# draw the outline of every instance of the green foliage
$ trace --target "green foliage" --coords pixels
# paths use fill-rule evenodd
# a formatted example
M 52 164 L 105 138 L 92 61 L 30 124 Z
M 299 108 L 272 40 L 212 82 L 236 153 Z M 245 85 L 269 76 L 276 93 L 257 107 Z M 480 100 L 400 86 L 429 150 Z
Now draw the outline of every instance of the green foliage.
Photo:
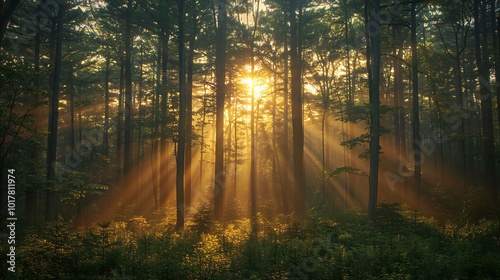
M 241 219 L 222 224 L 212 223 L 209 207 L 201 207 L 193 222 L 196 226 L 178 233 L 174 229 L 174 224 L 166 227 L 161 223 L 138 217 L 131 217 L 125 222 L 111 221 L 98 224 L 82 232 L 72 231 L 70 223 L 61 219 L 43 227 L 31 229 L 19 239 L 17 273 L 7 275 L 7 279 L 249 279 L 485 279 L 498 279 L 500 275 L 500 240 L 498 220 L 482 219 L 475 224 L 459 225 L 450 223 L 439 228 L 434 220 L 419 216 L 398 204 L 379 204 L 376 221 L 370 224 L 365 214 L 354 211 L 344 212 L 334 216 L 327 215 L 322 209 L 314 210 L 304 224 L 289 216 L 267 218 L 259 214 L 255 220 Z
M 343 173 L 347 173 L 364 176 L 367 176 L 367 174 L 359 169 L 349 166 L 343 166 L 337 168 L 331 172 L 328 173 L 328 177 L 335 177 Z
M 213 210 L 210 204 L 206 203 L 199 207 L 197 212 L 194 215 L 192 221 L 193 225 L 192 226 L 193 230 L 194 230 L 201 233 L 206 233 L 211 229 L 214 224 Z
M 491 197 L 489 192 L 484 187 L 475 187 L 473 186 L 467 189 L 465 196 L 460 196 L 450 189 L 440 185 L 436 185 L 430 192 L 431 198 L 435 206 L 434 206 L 440 220 L 444 222 L 449 221 L 459 225 L 476 224 L 483 219 L 494 219 L 499 216 L 500 210 L 499 206 Z

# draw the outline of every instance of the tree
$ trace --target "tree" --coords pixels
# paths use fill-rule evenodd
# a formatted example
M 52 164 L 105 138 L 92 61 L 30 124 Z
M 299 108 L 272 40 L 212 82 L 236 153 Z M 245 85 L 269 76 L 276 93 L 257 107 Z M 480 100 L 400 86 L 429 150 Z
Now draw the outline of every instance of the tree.
M 251 118 L 250 122 L 251 130 L 251 145 L 250 182 L 250 193 L 251 215 L 253 217 L 255 217 L 257 213 L 257 198 L 256 181 L 257 177 L 256 170 L 256 163 L 257 159 L 256 150 L 255 120 L 255 59 L 254 50 L 255 38 L 258 25 L 259 5 L 261 1 L 257 0 L 257 6 L 255 11 L 254 7 L 254 3 L 252 1 L 252 14 L 254 23 L 254 27 L 252 33 L 251 38 L 249 38 L 250 57 L 251 63 L 251 77 L 252 81 L 251 90 Z M 247 26 L 248 24 L 248 5 L 247 1 Z
M 477 0 L 474 0 L 474 24 L 475 46 L 476 63 L 478 70 L 478 76 L 480 92 L 479 98 L 481 101 L 481 114 L 482 130 L 484 154 L 484 162 L 485 166 L 484 173 L 485 178 L 484 183 L 487 189 L 489 189 L 493 198 L 497 197 L 496 169 L 495 162 L 494 134 L 493 129 L 492 101 L 490 89 L 488 87 L 490 80 L 488 61 L 489 58 L 486 22 L 486 2 L 481 2 Z M 481 7 L 481 13 L 478 11 Z
M 296 11 L 298 7 L 297 0 L 290 0 L 289 14 L 290 18 L 290 53 L 291 75 L 292 116 L 293 138 L 293 154 L 294 176 L 295 211 L 299 219 L 305 219 L 306 209 L 305 197 L 306 193 L 305 183 L 304 164 L 303 158 L 304 156 L 304 137 L 302 111 L 300 56 L 298 52 L 298 32 Z
M 21 2 L 21 0 L 0 0 L 0 47 L 2 47 L 2 41 L 6 32 L 8 24 L 11 18 Z
M 372 221 L 374 220 L 376 213 L 378 189 L 379 152 L 380 132 L 380 106 L 379 91 L 380 69 L 380 35 L 381 29 L 380 20 L 378 16 L 380 13 L 380 0 L 375 0 L 371 6 L 369 1 L 365 0 L 365 10 L 374 15 L 371 19 L 368 13 L 365 12 L 367 33 L 369 42 L 367 46 L 369 56 L 367 59 L 367 65 L 368 69 L 371 74 L 371 80 L 369 77 L 369 87 L 371 111 L 370 132 L 371 136 L 370 141 L 370 162 L 369 185 L 368 219 Z M 371 24 L 375 30 L 371 31 L 369 24 Z
M 184 227 L 184 168 L 186 139 L 185 141 L 186 133 L 186 84 L 185 77 L 186 79 L 185 70 L 185 27 L 184 29 L 185 21 L 185 4 L 184 0 L 177 0 L 179 10 L 178 19 L 179 29 L 178 27 L 179 36 L 179 40 L 178 44 L 179 48 L 179 91 L 180 89 L 179 98 L 180 99 L 179 106 L 179 121 L 178 128 L 179 132 L 178 137 L 177 169 L 176 184 L 177 214 L 177 221 L 176 228 L 180 228 Z
M 191 13 L 191 32 L 189 42 L 189 49 L 187 65 L 187 74 L 186 97 L 186 138 L 185 161 L 185 202 L 186 206 L 190 206 L 192 202 L 192 172 L 191 168 L 192 158 L 192 145 L 193 133 L 192 129 L 193 113 L 193 107 L 192 103 L 193 99 L 193 77 L 194 57 L 194 53 L 196 38 L 196 34 L 195 30 L 198 30 L 195 26 L 196 16 Z
M 131 67 L 132 47 L 133 38 L 132 31 L 132 13 L 134 9 L 138 6 L 133 4 L 133 0 L 128 0 L 127 7 L 125 13 L 126 18 L 125 25 L 125 58 L 124 62 L 125 66 L 125 118 L 124 141 L 124 173 L 127 174 L 132 168 L 132 150 L 131 146 L 132 136 L 132 116 L 133 112 L 132 97 L 132 71 Z
M 453 37 L 451 43 L 447 43 L 445 30 L 442 30 L 438 24 L 437 27 L 445 52 L 455 63 L 454 69 L 456 81 L 455 92 L 456 90 L 456 104 L 458 107 L 458 112 L 460 119 L 460 131 L 461 135 L 459 141 L 459 152 L 461 155 L 460 173 L 462 173 L 462 189 L 466 192 L 469 183 L 467 164 L 465 133 L 465 119 L 463 116 L 464 106 L 463 95 L 463 86 L 462 61 L 464 52 L 467 46 L 467 37 L 469 30 L 469 23 L 467 12 L 465 9 L 466 2 L 462 2 L 460 9 L 456 9 L 457 4 L 456 1 L 452 0 L 449 5 L 451 6 L 448 17 L 451 19 L 443 22 L 451 24 Z
M 413 148 L 415 169 L 414 174 L 414 189 L 416 197 L 416 205 L 419 206 L 420 195 L 421 177 L 421 154 L 420 147 L 421 143 L 420 138 L 420 129 L 419 106 L 418 81 L 418 62 L 417 47 L 416 24 L 416 4 L 414 0 L 411 4 L 411 38 L 412 60 L 412 74 L 413 78 L 412 79 L 413 95 L 412 99 L 413 103 L 412 109 L 413 115 L 412 125 L 413 129 Z
M 47 195 L 45 211 L 45 215 L 46 221 L 54 220 L 56 217 L 56 206 L 57 200 L 54 188 L 54 185 L 56 165 L 57 139 L 59 115 L 58 116 L 59 101 L 60 79 L 62 59 L 62 49 L 63 33 L 64 17 L 66 6 L 64 2 L 61 5 L 57 15 L 57 25 L 55 33 L 55 42 L 54 59 L 53 57 L 54 65 L 52 75 L 52 82 L 51 87 L 52 91 L 50 115 L 49 116 L 49 130 L 47 152 Z
M 223 166 L 224 154 L 223 150 L 224 140 L 223 134 L 225 91 L 225 76 L 226 68 L 225 64 L 226 56 L 225 46 L 226 42 L 226 26 L 227 22 L 226 5 L 226 0 L 218 0 L 217 4 L 218 12 L 216 31 L 216 138 L 215 157 L 214 198 L 215 218 L 221 221 L 223 213 L 224 192 L 225 184 L 225 176 Z
M 104 75 L 105 77 L 104 81 L 105 103 L 105 123 L 104 144 L 104 150 L 105 148 L 104 154 L 109 157 L 109 103 L 109 86 L 110 66 L 111 62 L 109 56 L 106 56 L 105 65 L 105 71 Z

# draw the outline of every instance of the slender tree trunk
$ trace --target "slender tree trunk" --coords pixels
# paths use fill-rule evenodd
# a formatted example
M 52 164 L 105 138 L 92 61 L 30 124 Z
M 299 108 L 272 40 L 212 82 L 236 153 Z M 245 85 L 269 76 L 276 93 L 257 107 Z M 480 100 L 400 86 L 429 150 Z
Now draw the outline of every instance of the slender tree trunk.
M 273 57 L 273 68 L 274 72 L 273 79 L 272 105 L 272 147 L 273 151 L 272 174 L 272 187 L 276 195 L 278 193 L 277 188 L 277 170 L 278 162 L 279 158 L 274 155 L 277 155 L 276 146 L 276 122 L 277 100 L 277 77 L 276 73 L 277 69 L 277 49 Z
M 110 63 L 110 58 L 106 56 L 105 69 L 104 85 L 105 95 L 105 119 L 104 130 L 105 130 L 103 142 L 104 142 L 104 154 L 109 157 L 109 103 L 109 81 L 110 69 L 109 71 Z
M 161 31 L 158 41 L 158 53 L 156 73 L 156 86 L 155 93 L 153 99 L 153 134 L 158 135 L 158 122 L 159 116 L 158 112 L 159 106 L 159 97 L 161 93 L 161 79 L 162 45 L 162 40 Z M 159 206 L 159 198 L 158 171 L 159 167 L 158 160 L 159 159 L 158 154 L 159 151 L 158 146 L 158 136 L 154 137 L 152 140 L 151 147 L 152 187 L 155 209 L 158 210 Z
M 497 104 L 497 111 L 498 119 L 500 122 L 500 47 L 499 49 L 500 41 L 500 17 L 496 13 L 495 0 L 490 0 L 491 26 L 493 46 L 494 55 L 495 69 L 495 76 Z M 496 32 L 496 38 L 495 35 L 495 30 Z
M 65 5 L 61 4 L 57 18 L 57 24 L 55 48 L 54 65 L 52 76 L 52 96 L 49 120 L 50 118 L 47 154 L 47 195 L 45 213 L 46 222 L 53 220 L 57 217 L 56 208 L 57 198 L 54 189 L 54 185 L 56 164 L 56 160 L 58 125 L 58 114 L 60 82 L 60 76 L 62 60 L 63 27 L 64 23 L 63 19 L 65 12 Z
M 489 58 L 487 40 L 487 36 L 483 33 L 481 38 L 481 29 L 484 33 L 486 29 L 486 22 L 485 3 L 483 3 L 482 10 L 482 15 L 479 14 L 480 2 L 479 0 L 474 0 L 474 18 L 478 20 L 474 28 L 475 38 L 476 64 L 477 64 L 480 89 L 481 111 L 482 132 L 483 140 L 485 169 L 484 170 L 484 183 L 489 191 L 490 189 L 491 197 L 497 198 L 496 175 L 493 126 L 492 106 L 491 93 L 488 88 L 490 83 L 488 61 Z
M 203 173 L 204 175 L 203 168 L 203 161 L 204 147 L 205 143 L 204 145 L 205 136 L 204 138 L 205 133 L 206 117 L 206 90 L 204 86 L 203 106 L 203 110 L 202 123 L 201 132 L 200 151 L 200 165 L 199 184 L 197 184 L 201 187 L 204 182 L 203 179 Z
M 0 8 L 0 47 L 2 46 L 2 42 L 7 29 L 8 23 L 9 23 L 11 18 L 15 11 L 18 7 L 21 2 L 21 0 L 12 0 L 10 1 L 6 0 L 2 0 Z M 7 7 L 3 5 L 8 4 Z
M 40 85 L 40 58 L 41 36 L 40 18 L 38 15 L 36 18 L 35 49 L 34 50 L 34 72 L 35 76 L 34 78 L 33 85 L 37 90 Z M 33 187 L 26 190 L 25 212 L 28 217 L 33 219 L 33 225 L 37 224 L 36 223 L 36 215 L 37 193 L 39 182 L 33 182 Z M 38 162 L 40 157 L 40 146 L 35 143 L 32 147 L 31 158 L 32 162 Z M 42 0 L 37 7 L 37 15 L 41 10 L 41 5 L 45 3 L 45 0 Z M 38 96 L 33 96 L 34 102 L 32 103 L 38 104 L 40 99 Z M 38 133 L 35 135 L 36 139 L 41 140 Z
M 132 13 L 132 8 L 133 0 L 129 0 L 127 7 L 126 21 L 125 32 L 125 118 L 124 141 L 124 173 L 126 174 L 131 171 L 133 162 L 132 157 L 131 141 L 132 127 L 132 115 L 133 111 L 132 98 L 132 67 L 131 63 L 133 38 L 132 33 L 132 25 L 131 21 Z
M 223 136 L 225 87 L 225 67 L 226 53 L 225 49 L 226 37 L 226 20 L 227 22 L 226 5 L 225 0 L 219 0 L 217 4 L 218 8 L 218 23 L 216 33 L 216 116 L 216 128 L 215 167 L 214 198 L 215 218 L 218 220 L 222 220 L 225 182 L 225 175 L 223 170 L 224 162 L 223 164 L 224 156 L 223 148 L 224 142 Z
M 251 217 L 255 217 L 257 213 L 256 198 L 256 150 L 255 143 L 256 145 L 255 130 L 255 80 L 254 49 L 254 38 L 252 38 L 250 43 L 251 71 L 252 86 L 251 87 L 251 120 L 250 118 L 251 126 L 251 156 L 250 163 L 251 167 L 250 174 L 250 199 L 251 213 Z
M 169 32 L 163 29 L 160 36 L 161 40 L 162 58 L 161 69 L 162 72 L 160 92 L 161 100 L 161 128 L 160 159 L 160 164 L 159 168 L 160 172 L 160 188 L 159 201 L 161 207 L 167 202 L 168 196 L 169 163 L 169 157 L 170 157 L 168 148 L 167 137 L 168 131 L 167 124 L 169 120 L 168 117 L 168 92 L 167 88 L 168 78 L 167 74 L 168 54 Z
M 377 30 L 373 34 L 368 31 L 369 35 L 371 55 L 371 59 L 373 59 L 373 63 L 370 63 L 373 68 L 370 72 L 372 73 L 371 78 L 372 77 L 369 88 L 370 96 L 370 102 L 372 107 L 370 131 L 371 132 L 370 149 L 370 162 L 369 185 L 369 192 L 368 215 L 369 220 L 374 221 L 376 214 L 378 187 L 379 153 L 380 131 L 380 106 L 379 91 L 380 69 L 380 24 L 378 16 L 374 16 L 372 19 Z M 380 0 L 375 0 L 373 3 L 373 15 L 380 15 Z M 368 5 L 368 1 L 365 1 L 365 5 Z
M 75 123 L 74 104 L 74 97 L 75 93 L 73 77 L 73 67 L 71 64 L 69 67 L 69 87 L 68 92 L 69 96 L 70 116 L 70 146 L 73 151 L 77 151 L 76 149 L 75 130 L 75 126 L 74 121 Z
M 296 12 L 297 8 L 297 0 L 290 0 L 290 39 L 291 61 L 291 69 L 292 81 L 291 85 L 292 93 L 292 116 L 293 138 L 294 183 L 295 191 L 294 190 L 295 197 L 295 211 L 299 219 L 304 220 L 306 213 L 306 204 L 305 199 L 306 195 L 303 157 L 304 153 L 304 136 L 302 114 L 301 81 L 300 57 L 298 51 L 298 33 Z
M 348 1 L 346 0 L 344 1 L 345 15 L 345 38 L 346 42 L 345 46 L 346 50 L 347 78 L 347 107 L 352 106 L 353 96 L 351 88 L 351 76 L 350 55 L 349 32 L 349 26 L 350 18 L 348 10 Z M 349 184 L 348 173 L 344 172 L 345 184 L 345 188 L 346 204 L 348 201 Z M 342 141 L 345 142 L 346 140 L 346 134 L 344 130 L 344 120 L 342 116 Z M 343 149 L 344 155 L 344 166 L 348 165 L 347 164 L 347 148 L 345 145 Z M 352 133 L 351 123 L 347 124 L 347 134 Z M 328 161 L 327 159 L 327 165 L 329 165 Z M 329 155 L 329 153 L 326 154 Z
M 124 96 L 123 92 L 124 82 L 124 75 L 125 63 L 123 57 L 121 59 L 120 71 L 119 94 L 118 110 L 118 114 L 117 119 L 118 117 L 117 126 L 117 132 L 116 155 L 116 162 L 119 168 L 123 167 L 122 166 L 122 154 L 123 132 L 123 100 Z
M 412 122 L 413 132 L 413 148 L 415 169 L 414 174 L 414 189 L 415 193 L 416 205 L 418 208 L 420 205 L 420 199 L 421 177 L 421 162 L 420 139 L 420 130 L 419 107 L 418 78 L 418 58 L 417 49 L 416 26 L 416 3 L 412 1 L 411 6 L 411 38 L 412 60 L 412 67 L 413 65 L 412 74 L 413 78 L 412 79 L 413 93 L 412 100 L 413 104 L 412 108 L 413 114 L 412 112 L 413 118 Z
M 394 118 L 394 143 L 395 141 L 394 147 L 395 157 L 396 157 L 394 170 L 398 169 L 399 162 L 399 158 L 401 155 L 401 146 L 400 144 L 401 140 L 399 112 L 400 108 L 403 104 L 399 104 L 399 96 L 401 93 L 401 80 L 402 76 L 400 75 L 401 69 L 401 63 L 399 59 L 400 50 L 399 46 L 398 48 L 394 50 L 396 57 L 393 58 L 394 72 L 394 80 L 393 84 L 394 92 L 393 106 L 398 109 L 394 111 L 393 120 Z M 393 37 L 395 41 L 399 41 L 399 33 L 397 27 L 393 27 Z M 400 189 L 402 187 L 398 184 Z M 401 197 L 398 198 L 401 199 Z
M 184 227 L 184 172 L 185 162 L 186 130 L 186 83 L 185 54 L 185 11 L 185 4 L 184 0 L 177 0 L 179 11 L 178 15 L 179 33 L 178 41 L 179 53 L 179 110 L 178 138 L 177 164 L 176 183 L 177 219 L 176 228 L 180 229 Z
M 325 130 L 326 110 L 326 106 L 325 104 L 325 108 L 322 109 L 324 110 L 321 125 L 322 125 L 321 136 L 321 141 L 322 165 L 321 169 L 322 173 L 322 198 L 323 206 L 325 203 Z
M 460 128 L 461 134 L 459 142 L 460 151 L 461 159 L 460 167 L 462 175 L 462 188 L 465 194 L 467 192 L 468 180 L 467 171 L 467 167 L 466 163 L 467 161 L 465 143 L 465 128 L 464 124 L 465 120 L 463 116 L 460 116 Z M 462 94 L 462 78 L 461 69 L 460 56 L 458 53 L 458 45 L 457 46 L 456 67 L 457 83 L 456 98 L 456 102 L 461 111 L 464 108 Z
M 191 206 L 192 200 L 192 173 L 191 169 L 192 155 L 192 104 L 193 79 L 194 53 L 196 35 L 193 28 L 189 44 L 189 51 L 187 69 L 187 77 L 186 100 L 186 114 L 186 139 L 185 162 L 185 202 L 187 207 Z
M 234 102 L 233 106 L 234 110 L 234 143 L 235 155 L 234 174 L 234 186 L 233 195 L 236 199 L 237 190 L 236 185 L 237 187 L 237 176 L 238 156 L 238 142 L 237 127 L 238 115 L 237 100 L 237 96 L 234 97 Z
M 140 169 L 140 200 L 139 198 L 140 204 L 140 212 L 144 214 L 144 198 L 143 194 L 144 188 L 144 169 L 143 156 L 141 156 L 141 148 L 144 155 L 144 146 L 142 142 L 142 136 L 143 114 L 143 107 L 142 103 L 143 97 L 143 46 L 141 42 L 140 51 L 140 69 L 139 73 L 138 96 L 139 107 L 138 114 L 138 120 L 139 126 L 138 124 L 137 157 L 137 165 Z
M 284 47 L 284 71 L 283 75 L 284 79 L 283 92 L 284 103 L 283 122 L 283 129 L 282 150 L 283 162 L 286 164 L 283 164 L 283 183 L 281 193 L 282 193 L 283 213 L 288 214 L 290 210 L 289 203 L 289 193 L 294 189 L 286 189 L 285 186 L 290 188 L 289 173 L 289 167 L 290 169 L 289 161 L 288 128 L 289 123 L 288 118 L 288 114 L 289 92 L 288 87 L 289 79 L 289 69 L 288 65 L 289 61 L 288 56 L 289 56 L 288 47 L 288 36 L 285 36 Z M 286 18 L 290 18 L 286 15 L 289 12 L 284 12 Z M 284 21 L 287 23 L 287 20 Z

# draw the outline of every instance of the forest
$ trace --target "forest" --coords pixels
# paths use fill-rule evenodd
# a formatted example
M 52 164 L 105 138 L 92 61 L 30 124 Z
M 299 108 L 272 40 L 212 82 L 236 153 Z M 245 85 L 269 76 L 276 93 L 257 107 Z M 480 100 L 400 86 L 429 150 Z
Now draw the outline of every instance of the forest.
M 500 45 L 500 1 L 489 0 L 0 0 L 0 199 L 1 279 L 439 279 L 500 279 Z

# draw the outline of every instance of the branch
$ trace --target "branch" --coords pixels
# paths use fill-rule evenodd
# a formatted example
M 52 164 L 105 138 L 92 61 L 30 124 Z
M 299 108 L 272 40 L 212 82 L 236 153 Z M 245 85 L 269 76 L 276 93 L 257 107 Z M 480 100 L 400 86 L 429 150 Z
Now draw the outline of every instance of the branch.
M 401 58 L 395 55 L 391 54 L 381 54 L 381 56 L 388 56 L 396 58 L 402 62 L 409 67 L 415 70 L 415 67 L 411 65 Z M 425 73 L 417 69 L 416 70 L 421 74 L 425 74 Z

